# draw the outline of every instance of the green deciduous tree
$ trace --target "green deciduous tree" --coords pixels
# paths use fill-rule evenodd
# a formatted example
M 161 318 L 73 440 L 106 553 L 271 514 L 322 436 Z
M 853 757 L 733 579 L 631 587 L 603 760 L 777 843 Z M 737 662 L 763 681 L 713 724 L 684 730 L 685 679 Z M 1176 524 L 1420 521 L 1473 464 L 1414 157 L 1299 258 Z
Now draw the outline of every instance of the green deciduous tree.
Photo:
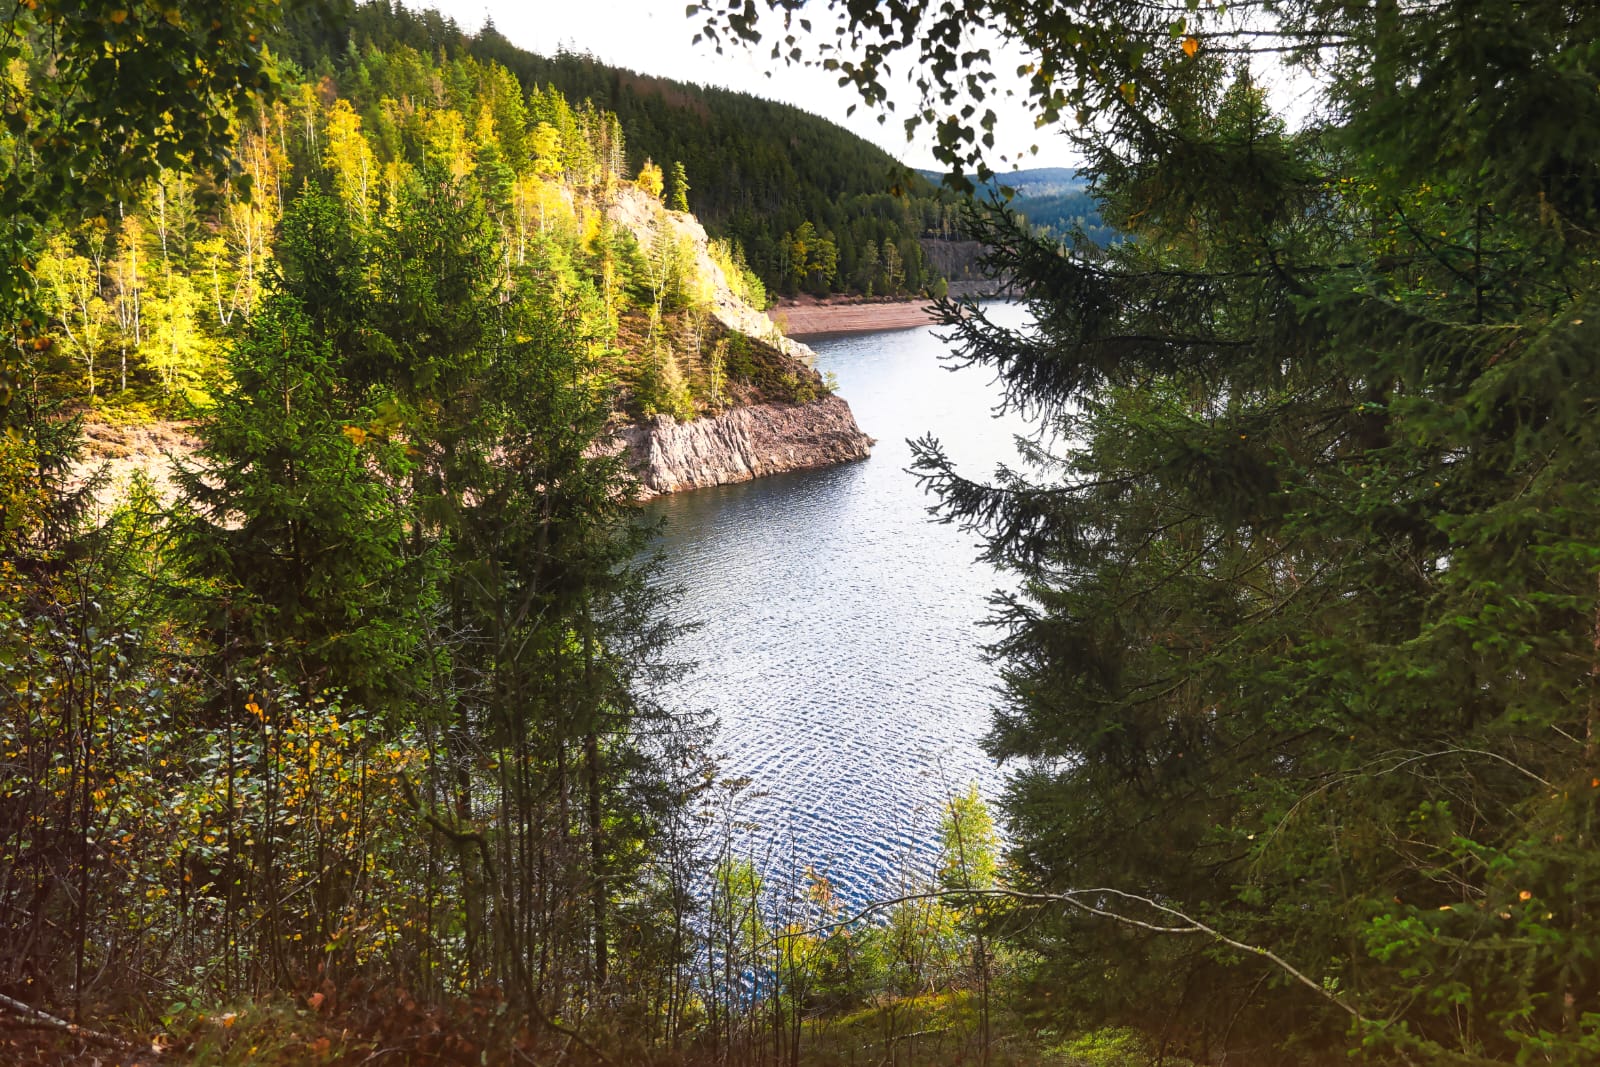
M 636 185 L 653 199 L 661 199 L 665 183 L 660 167 L 647 158 L 640 168 L 635 180 Z
M 58 235 L 49 242 L 37 265 L 43 305 L 59 328 L 69 354 L 82 364 L 87 395 L 92 402 L 97 392 L 96 363 L 104 344 L 110 317 L 108 306 L 100 294 L 100 256 L 93 259 L 76 253 L 67 235 Z
M 0 301 L 6 334 L 33 329 L 24 324 L 33 289 L 31 264 L 38 253 L 42 228 L 54 213 L 71 208 L 95 212 L 136 193 L 159 170 L 189 164 L 244 181 L 233 158 L 234 121 L 248 121 L 274 87 L 265 43 L 284 17 L 285 4 L 275 0 L 244 6 L 196 0 L 161 5 L 46 1 L 14 4 L 0 24 L 0 216 L 7 221 L 0 239 Z M 9 393 L 10 376 L 0 376 L 0 390 Z

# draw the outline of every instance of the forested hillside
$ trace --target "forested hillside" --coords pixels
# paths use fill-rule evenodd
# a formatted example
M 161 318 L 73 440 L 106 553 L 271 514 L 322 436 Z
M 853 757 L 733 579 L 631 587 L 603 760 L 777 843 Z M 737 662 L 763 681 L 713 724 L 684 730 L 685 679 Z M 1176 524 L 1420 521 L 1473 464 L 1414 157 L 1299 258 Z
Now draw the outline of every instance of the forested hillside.
M 303 68 L 341 82 L 360 79 L 367 52 L 406 45 L 427 56 L 470 57 L 504 66 L 530 91 L 554 88 L 578 108 L 586 102 L 616 115 L 625 139 L 623 164 L 631 173 L 651 160 L 671 179 L 682 175 L 687 206 L 717 235 L 731 240 L 772 292 L 915 294 L 938 280 L 921 251 L 919 240 L 958 237 L 959 213 L 929 182 L 902 167 L 880 149 L 832 123 L 794 107 L 735 92 L 656 78 L 607 66 L 586 55 L 539 56 L 516 47 L 490 25 L 471 36 L 435 11 L 413 11 L 389 0 L 373 0 L 356 8 L 346 37 L 323 35 L 297 41 L 292 54 Z
M 545 87 L 526 93 L 505 68 L 464 55 L 451 61 L 395 43 L 387 52 L 371 48 L 338 79 L 286 69 L 285 96 L 239 134 L 235 154 L 246 190 L 217 185 L 202 168 L 170 166 L 102 212 L 58 219 L 46 232 L 37 264 L 44 345 L 29 363 L 27 385 L 35 399 L 70 399 L 122 418 L 186 413 L 228 387 L 228 347 L 283 274 L 279 239 L 297 201 L 320 190 L 348 229 L 356 273 L 380 270 L 409 248 L 405 210 L 422 182 L 445 183 L 472 197 L 479 213 L 468 221 L 495 250 L 496 261 L 476 264 L 502 293 L 531 289 L 583 308 L 585 335 L 610 384 L 609 402 L 619 414 L 643 418 L 663 411 L 685 419 L 739 402 L 815 397 L 821 381 L 765 344 L 727 328 L 711 310 L 718 285 L 760 308 L 766 292 L 731 241 L 714 241 L 702 252 L 671 219 L 667 179 L 654 164 L 628 171 L 625 138 L 615 115 Z
M 527 93 L 505 69 L 466 55 L 447 60 L 397 44 L 366 51 L 342 82 L 254 53 L 278 91 L 162 119 L 180 144 L 216 145 L 210 156 L 161 143 L 141 169 L 89 157 L 110 196 L 73 195 L 37 208 L 38 231 L 9 230 L 10 271 L 29 291 L 2 306 L 8 338 L 0 480 L 0 1061 L 26 1060 L 33 1030 L 125 1057 L 133 1045 L 59 1016 L 176 1036 L 202 1059 L 253 998 L 309 1014 L 343 1005 L 385 1022 L 362 1056 L 399 1037 L 416 1056 L 589 1044 L 573 1027 L 631 1048 L 752 1039 L 759 1021 L 741 975 L 772 958 L 758 874 L 712 854 L 720 794 L 702 722 L 656 703 L 671 633 L 631 502 L 636 485 L 603 440 L 618 415 L 693 415 L 756 399 L 807 400 L 823 387 L 815 372 L 721 323 L 708 305 L 716 277 L 759 304 L 762 286 L 727 243 L 691 248 L 659 167 L 630 171 L 617 117 L 546 88 Z M 73 14 L 45 5 L 4 22 L 0 197 L 79 180 L 29 145 L 30 110 L 83 55 L 126 63 L 129 99 L 106 102 L 106 80 L 65 84 L 115 113 L 153 107 L 171 53 L 166 28 L 201 65 L 217 55 L 196 7 Z M 155 411 L 190 415 L 198 447 L 179 464 L 174 501 L 141 490 L 114 500 L 70 476 L 84 417 L 135 419 Z M 344 1026 L 315 1040 L 302 1027 L 280 1062 L 309 1063 L 354 1050 Z M 242 1024 L 235 1056 L 254 1060 L 261 1032 Z M 714 937 L 732 972 L 702 980 Z M 738 926 L 720 931 L 704 918 L 717 900 Z M 459 1012 L 450 1045 L 436 1035 Z

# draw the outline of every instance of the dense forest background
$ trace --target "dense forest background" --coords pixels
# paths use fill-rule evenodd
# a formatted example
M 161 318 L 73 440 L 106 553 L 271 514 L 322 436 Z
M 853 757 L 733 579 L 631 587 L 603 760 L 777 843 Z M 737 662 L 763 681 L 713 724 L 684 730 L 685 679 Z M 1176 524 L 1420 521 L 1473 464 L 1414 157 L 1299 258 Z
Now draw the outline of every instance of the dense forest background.
M 589 55 L 563 53 L 546 58 L 515 47 L 490 24 L 471 36 L 435 11 L 414 11 L 390 0 L 373 0 L 355 10 L 347 35 L 303 41 L 293 58 L 307 71 L 352 71 L 366 48 L 405 44 L 427 55 L 470 56 L 505 67 L 527 87 L 552 87 L 575 103 L 586 101 L 617 116 L 626 140 L 626 166 L 633 171 L 650 159 L 666 170 L 683 164 L 688 181 L 687 204 L 715 235 L 734 241 L 771 293 L 916 295 L 945 277 L 930 264 L 924 242 L 963 242 L 959 198 L 940 192 L 937 179 L 908 170 L 876 146 L 822 118 L 795 107 L 736 92 L 652 77 L 602 64 Z M 934 253 L 961 277 L 975 277 L 975 250 L 964 244 L 958 249 Z
M 1100 200 L 1092 190 L 1092 176 L 1071 168 L 1035 168 L 999 173 L 975 185 L 972 195 L 977 202 L 1002 204 L 1019 217 L 1026 227 L 1037 234 L 1069 245 L 1080 239 L 1101 246 L 1117 240 L 1117 232 L 1102 221 Z M 939 171 L 919 170 L 919 174 L 931 182 L 942 182 L 943 176 Z
M 962 197 L 941 188 L 942 173 L 909 170 L 873 144 L 808 111 L 748 94 L 644 75 L 608 66 L 583 53 L 540 56 L 513 45 L 490 24 L 470 35 L 435 11 L 414 11 L 390 0 L 375 0 L 356 9 L 348 34 L 301 38 L 294 58 L 308 70 L 342 70 L 367 46 L 409 45 L 421 52 L 496 61 L 529 86 L 551 86 L 574 102 L 587 101 L 617 116 L 627 143 L 627 167 L 636 169 L 649 159 L 663 168 L 686 163 L 687 205 L 716 234 L 736 244 L 771 293 L 843 293 L 891 296 L 943 291 L 940 283 L 979 279 L 978 250 L 963 229 Z M 1098 243 L 1111 238 L 1081 175 L 1047 168 L 1006 174 L 978 190 L 979 199 L 999 194 L 1003 183 L 1017 192 L 1011 208 L 1061 241 L 1077 226 Z
M 684 419 L 754 401 L 809 399 L 823 388 L 817 376 L 760 339 L 726 327 L 711 310 L 720 290 L 759 309 L 767 303 L 766 290 L 733 240 L 702 241 L 682 209 L 687 190 L 680 167 L 668 174 L 647 160 L 630 169 L 626 140 L 616 115 L 543 86 L 526 90 L 504 67 L 463 54 L 454 59 L 393 42 L 386 52 L 371 46 L 335 73 L 311 73 L 282 60 L 283 97 L 238 135 L 235 159 L 248 195 L 192 166 L 170 165 L 102 210 L 50 220 L 36 266 L 45 345 L 28 361 L 23 385 L 34 404 L 69 399 L 117 421 L 194 412 L 226 387 L 231 339 L 251 318 L 282 267 L 278 248 L 283 221 L 307 184 L 324 187 L 366 236 L 393 235 L 404 194 L 423 170 L 447 175 L 478 198 L 500 256 L 496 284 L 509 293 L 519 275 L 589 308 L 589 338 L 609 379 L 616 414 L 639 419 L 662 411 Z M 365 254 L 379 259 L 397 252 L 374 245 Z

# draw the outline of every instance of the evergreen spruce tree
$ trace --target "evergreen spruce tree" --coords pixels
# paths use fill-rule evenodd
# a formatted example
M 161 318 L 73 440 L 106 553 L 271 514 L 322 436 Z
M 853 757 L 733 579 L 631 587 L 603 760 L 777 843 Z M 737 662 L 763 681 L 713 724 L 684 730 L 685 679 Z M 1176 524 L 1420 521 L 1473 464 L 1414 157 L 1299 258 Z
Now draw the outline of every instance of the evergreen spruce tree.
M 1032 53 L 1033 100 L 1046 121 L 1078 112 L 1076 139 L 1123 244 L 1062 251 L 1003 216 L 972 221 L 998 275 L 1024 291 L 1036 325 L 1016 332 L 945 305 L 962 360 L 999 372 L 1013 406 L 1040 416 L 1049 432 L 992 483 L 956 472 L 932 439 L 917 458 L 948 519 L 983 530 L 990 559 L 1018 575 L 1020 591 L 1002 601 L 996 653 L 1007 678 L 991 749 L 1018 767 L 1007 800 L 1020 888 L 1045 894 L 1088 891 L 1099 913 L 1053 905 L 1019 936 L 1041 954 L 1041 986 L 1079 1021 L 1141 1025 L 1179 1053 L 1318 1060 L 1344 1036 L 1373 1055 L 1431 1062 L 1589 1062 L 1598 1050 L 1600 864 L 1594 860 L 1600 612 L 1594 288 L 1600 227 L 1599 14 L 1584 4 L 1475 0 L 1447 5 L 1289 3 L 1223 14 L 1113 1 L 1089 4 L 993 3 L 932 11 L 896 2 L 854 21 L 880 48 L 850 74 L 875 99 L 886 59 L 908 47 L 951 85 L 983 91 L 985 68 L 956 52 L 961 27 L 995 21 Z M 1320 71 L 1324 108 L 1301 131 L 1285 127 L 1237 54 L 1282 49 Z M 982 117 L 939 125 L 942 155 L 958 172 L 981 152 Z M 1233 939 L 1230 948 L 1173 912 Z
M 691 738 L 661 718 L 644 685 L 670 633 L 637 560 L 644 546 L 629 503 L 633 487 L 619 456 L 593 453 L 610 413 L 611 382 L 600 370 L 609 321 L 602 298 L 562 257 L 534 255 L 526 272 L 496 280 L 499 255 L 476 187 L 425 167 L 376 237 L 375 311 L 359 337 L 361 395 L 392 397 L 395 421 L 412 457 L 408 541 L 436 575 L 428 671 L 414 671 L 415 715 L 439 754 L 414 797 L 418 814 L 449 861 L 463 943 L 458 965 L 471 982 L 495 982 L 519 1008 L 561 1016 L 600 987 L 621 988 L 613 964 L 620 909 L 653 854 L 652 829 L 675 803 L 670 761 Z
M 198 428 L 197 462 L 181 469 L 177 479 L 184 495 L 174 520 L 178 549 L 196 585 L 191 603 L 234 671 L 249 663 L 279 672 L 307 690 L 331 686 L 343 688 L 371 708 L 392 700 L 410 648 L 403 612 L 402 515 L 394 501 L 389 480 L 404 467 L 397 449 L 364 433 L 373 413 L 351 406 L 334 355 L 295 296 L 279 290 L 262 301 L 233 352 L 231 382 Z
M 506 930 L 529 929 L 537 916 L 554 951 L 583 959 L 581 984 L 594 987 L 609 982 L 616 907 L 650 855 L 650 827 L 672 801 L 666 758 L 678 742 L 659 748 L 644 744 L 644 735 L 672 736 L 643 685 L 673 629 L 663 622 L 656 593 L 638 563 L 645 534 L 628 507 L 632 479 L 618 456 L 592 453 L 611 408 L 585 327 L 604 321 L 604 309 L 594 291 L 582 289 L 558 301 L 554 292 L 535 289 L 498 309 L 496 345 L 487 372 L 494 399 L 485 421 L 495 428 L 495 462 L 486 468 L 456 538 L 476 594 L 468 607 L 494 684 L 484 703 L 486 738 L 499 750 L 496 789 L 509 805 L 508 820 L 545 827 L 545 839 L 509 836 L 503 839 L 501 906 L 512 909 Z M 526 999 L 560 1008 L 552 983 L 527 970 L 532 947 L 513 938 L 502 946 L 506 980 Z M 540 862 L 563 893 L 554 900 L 531 899 L 518 872 Z
M 681 161 L 674 161 L 671 173 L 671 186 L 668 205 L 672 211 L 688 212 L 690 208 L 687 197 L 690 188 L 684 166 Z

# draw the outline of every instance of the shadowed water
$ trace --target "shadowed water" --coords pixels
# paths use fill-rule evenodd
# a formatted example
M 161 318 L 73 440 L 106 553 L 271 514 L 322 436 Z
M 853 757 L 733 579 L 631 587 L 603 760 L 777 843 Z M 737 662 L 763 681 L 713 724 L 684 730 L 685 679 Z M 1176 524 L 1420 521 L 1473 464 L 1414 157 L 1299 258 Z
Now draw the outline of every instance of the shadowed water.
M 907 438 L 934 432 L 963 472 L 982 477 L 1013 456 L 1012 435 L 1026 428 L 1017 420 L 992 417 L 998 393 L 983 370 L 946 371 L 938 360 L 945 347 L 930 327 L 814 341 L 820 371 L 833 371 L 863 430 L 879 440 L 868 461 L 666 497 L 649 509 L 664 520 L 665 581 L 684 588 L 679 615 L 701 626 L 678 641 L 674 654 L 699 666 L 668 698 L 680 707 L 710 710 L 719 717 L 723 775 L 753 779 L 742 801 L 741 816 L 760 825 L 751 840 L 759 854 L 770 842 L 775 865 L 787 868 L 792 860 L 823 870 L 846 899 L 855 901 L 896 887 L 906 871 L 927 871 L 936 852 L 938 811 L 943 798 L 975 781 L 992 797 L 1000 774 L 979 746 L 995 702 L 996 669 L 984 661 L 980 646 L 994 634 L 980 623 L 1002 576 L 978 561 L 975 538 L 929 517 L 930 498 L 906 469 L 912 460 Z M 991 311 L 1002 322 L 1021 323 L 1021 309 L 1005 305 Z

